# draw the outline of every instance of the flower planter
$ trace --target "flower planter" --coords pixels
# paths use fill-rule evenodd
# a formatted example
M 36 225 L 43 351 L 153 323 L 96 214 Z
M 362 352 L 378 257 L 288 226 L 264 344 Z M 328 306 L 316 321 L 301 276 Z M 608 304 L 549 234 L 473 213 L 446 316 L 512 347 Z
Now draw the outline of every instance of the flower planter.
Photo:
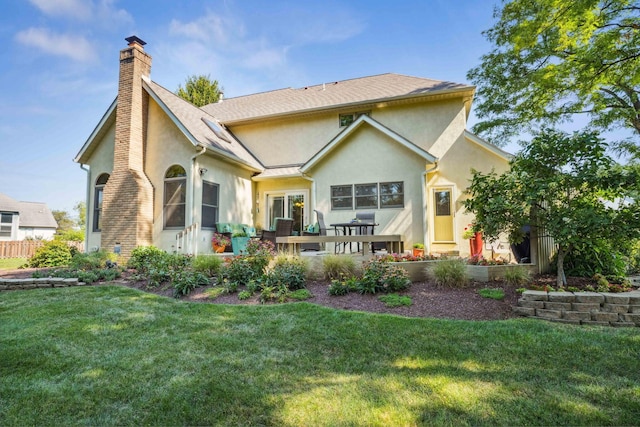
M 418 261 L 396 262 L 391 262 L 389 263 L 400 267 L 407 271 L 409 278 L 412 282 L 419 282 L 428 280 L 429 276 L 429 270 L 440 260 L 427 260 L 423 261 Z
M 413 256 L 416 257 L 420 257 L 424 255 L 424 249 L 420 248 L 413 248 Z
M 475 236 L 469 240 L 470 246 L 470 252 L 471 256 L 482 255 L 483 247 L 484 244 L 482 236 L 482 232 L 477 232 L 473 235 Z
M 250 237 L 233 237 L 231 238 L 232 242 L 232 246 L 234 255 L 240 255 L 246 253 L 246 247 L 250 239 Z
M 515 268 L 527 268 L 531 274 L 535 273 L 535 265 L 531 264 L 508 264 L 504 265 L 467 265 L 466 268 L 469 276 L 472 280 L 484 282 L 503 279 L 506 271 Z
M 223 253 L 225 250 L 226 246 L 218 246 L 214 244 L 212 244 L 212 248 L 215 254 L 216 253 Z

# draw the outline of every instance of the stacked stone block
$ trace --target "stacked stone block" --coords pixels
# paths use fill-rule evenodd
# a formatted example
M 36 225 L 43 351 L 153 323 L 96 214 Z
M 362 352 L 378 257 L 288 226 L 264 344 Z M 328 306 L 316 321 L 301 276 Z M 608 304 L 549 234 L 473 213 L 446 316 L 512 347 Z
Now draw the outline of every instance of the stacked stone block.
M 20 279 L 4 278 L 0 277 L 0 291 L 9 290 L 18 290 L 42 288 L 64 287 L 77 286 L 82 286 L 86 284 L 80 281 L 76 278 L 58 278 L 54 277 L 44 278 L 26 278 Z
M 514 309 L 515 314 L 527 317 L 533 317 L 563 323 L 608 326 L 640 326 L 640 290 L 620 293 L 568 292 L 525 291 Z

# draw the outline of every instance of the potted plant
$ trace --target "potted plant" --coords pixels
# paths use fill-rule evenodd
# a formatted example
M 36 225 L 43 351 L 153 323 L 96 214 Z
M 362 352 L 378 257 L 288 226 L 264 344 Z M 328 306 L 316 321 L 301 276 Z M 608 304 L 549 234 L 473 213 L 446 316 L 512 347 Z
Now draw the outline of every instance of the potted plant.
M 232 247 L 234 255 L 238 255 L 246 253 L 246 246 L 250 239 L 246 232 L 237 231 L 239 232 L 234 232 L 231 239 L 232 243 Z
M 416 257 L 420 257 L 424 256 L 424 244 L 420 243 L 414 243 L 413 246 L 413 256 Z
M 231 239 L 222 234 L 218 233 L 214 233 L 211 241 L 212 245 L 212 248 L 215 253 L 224 253 L 226 246 L 231 245 Z
M 475 256 L 482 255 L 483 244 L 482 231 L 475 231 L 475 225 L 469 224 L 467 228 L 466 226 L 463 233 L 463 238 L 469 240 L 470 248 L 470 255 Z

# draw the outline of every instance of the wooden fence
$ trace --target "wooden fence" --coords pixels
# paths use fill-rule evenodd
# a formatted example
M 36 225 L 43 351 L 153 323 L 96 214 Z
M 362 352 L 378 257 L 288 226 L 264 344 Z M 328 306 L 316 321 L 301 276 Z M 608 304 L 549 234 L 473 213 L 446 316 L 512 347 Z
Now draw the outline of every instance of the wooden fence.
M 29 258 L 34 255 L 35 251 L 45 243 L 42 241 L 27 240 L 23 241 L 0 241 L 0 258 Z M 84 251 L 84 242 L 74 242 L 68 241 L 68 245 L 77 248 L 80 253 Z

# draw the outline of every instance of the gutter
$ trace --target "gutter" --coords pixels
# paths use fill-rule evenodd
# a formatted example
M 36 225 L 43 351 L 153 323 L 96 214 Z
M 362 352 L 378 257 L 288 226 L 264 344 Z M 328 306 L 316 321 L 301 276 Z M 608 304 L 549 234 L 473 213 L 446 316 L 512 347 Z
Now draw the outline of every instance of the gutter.
M 87 175 L 86 194 L 86 198 L 85 202 L 86 206 L 85 219 L 85 240 L 84 244 L 85 244 L 84 252 L 88 253 L 89 250 L 88 243 L 90 218 L 93 216 L 89 214 L 94 210 L 89 211 L 90 193 L 91 192 L 90 171 L 89 169 L 84 167 L 84 164 L 80 163 L 80 168 L 85 171 Z
M 195 184 L 196 176 L 199 176 L 197 157 L 198 157 L 206 153 L 206 146 L 198 145 L 202 150 L 191 156 L 191 178 L 188 182 L 191 187 L 191 225 L 196 223 L 195 196 L 196 185 Z M 195 246 L 193 249 L 193 256 L 197 255 L 198 251 L 198 246 L 197 233 L 194 240 L 195 242 Z

